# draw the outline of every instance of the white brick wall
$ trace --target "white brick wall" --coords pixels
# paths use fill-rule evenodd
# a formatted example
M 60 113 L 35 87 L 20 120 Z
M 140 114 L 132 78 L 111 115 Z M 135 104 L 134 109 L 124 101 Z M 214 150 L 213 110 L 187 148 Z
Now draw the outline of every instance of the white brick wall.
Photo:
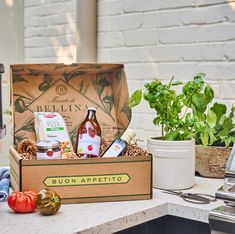
M 230 107 L 235 100 L 234 88 L 235 81 L 235 0 L 183 0 L 179 1 L 171 0 L 97 0 L 98 11 L 97 22 L 98 62 L 119 63 L 125 63 L 130 93 L 137 88 L 142 87 L 148 81 L 158 78 L 165 80 L 175 75 L 176 79 L 188 80 L 197 72 L 207 72 L 207 80 L 214 87 L 216 100 L 223 101 Z M 76 61 L 77 40 L 76 33 L 76 0 L 24 0 L 24 31 L 25 63 L 54 62 L 61 62 L 70 63 Z M 147 104 L 143 103 L 134 109 L 131 126 L 136 129 L 139 137 L 145 140 L 150 136 L 160 132 L 151 122 L 154 117 L 153 111 L 149 109 Z
M 179 1 L 171 0 L 98 0 L 98 15 L 97 19 L 98 27 L 98 62 L 121 63 L 125 64 L 130 93 L 137 88 L 142 87 L 148 81 L 156 78 L 165 79 L 169 79 L 173 75 L 178 79 L 188 80 L 198 72 L 205 72 L 207 75 L 207 81 L 211 84 L 215 91 L 216 100 L 225 102 L 230 108 L 235 99 L 235 1 L 229 0 L 183 0 Z M 150 136 L 159 134 L 159 131 L 151 122 L 155 115 L 148 107 L 146 103 L 140 103 L 142 104 L 134 109 L 131 126 L 137 130 L 138 137 L 145 140 Z
M 77 47 L 76 28 L 76 0 L 24 0 L 24 34 L 25 56 L 25 63 L 38 63 L 60 62 L 69 63 L 76 62 L 76 51 Z

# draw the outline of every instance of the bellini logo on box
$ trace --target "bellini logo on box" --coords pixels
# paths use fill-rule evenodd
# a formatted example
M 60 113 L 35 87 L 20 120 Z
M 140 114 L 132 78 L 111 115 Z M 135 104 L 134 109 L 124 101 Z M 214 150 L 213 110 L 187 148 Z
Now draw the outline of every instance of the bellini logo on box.
M 54 105 L 45 104 L 47 105 L 36 105 L 36 109 L 35 112 L 76 112 L 81 111 L 81 107 L 79 105 L 73 104 L 75 105 L 67 104 L 68 105 L 64 104 L 58 105 L 52 104 Z
M 82 110 L 86 111 L 86 105 L 81 103 L 89 103 L 89 99 L 88 99 L 82 95 L 75 89 L 71 86 L 67 84 L 64 80 L 60 79 L 58 79 L 52 86 L 35 100 L 32 104 L 28 106 L 28 109 L 34 112 L 78 112 Z M 92 105 L 93 103 L 89 104 Z
M 44 183 L 45 186 L 50 187 L 70 186 L 74 186 L 91 185 L 98 185 L 117 184 L 126 184 L 130 181 L 131 177 L 126 173 L 121 173 L 123 174 L 115 174 L 95 175 L 89 175 L 69 176 L 64 176 L 46 177 L 43 183 Z

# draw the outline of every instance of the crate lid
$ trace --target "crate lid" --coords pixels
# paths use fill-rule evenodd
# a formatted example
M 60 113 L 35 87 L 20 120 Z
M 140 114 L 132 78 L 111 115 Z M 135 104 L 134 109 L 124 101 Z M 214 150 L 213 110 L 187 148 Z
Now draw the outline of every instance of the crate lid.
M 97 110 L 97 119 L 101 126 L 102 136 L 107 139 L 114 138 L 123 133 L 129 125 L 131 118 L 131 110 L 128 106 L 129 95 L 124 68 L 123 64 L 73 64 L 69 65 L 61 64 L 18 64 L 10 66 L 11 74 L 11 99 L 13 106 L 14 132 L 14 142 L 16 146 L 21 140 L 26 138 L 35 139 L 34 122 L 33 112 L 59 112 L 65 120 L 73 143 L 75 142 L 77 130 L 80 124 L 86 116 L 87 107 L 95 107 Z

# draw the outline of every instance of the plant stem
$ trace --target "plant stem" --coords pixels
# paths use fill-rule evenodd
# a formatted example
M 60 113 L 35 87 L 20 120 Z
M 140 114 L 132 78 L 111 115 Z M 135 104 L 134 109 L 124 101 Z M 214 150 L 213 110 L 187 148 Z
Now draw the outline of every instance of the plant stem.
M 164 124 L 161 125 L 162 138 L 163 140 L 164 138 Z
M 184 118 L 189 108 L 189 107 L 188 105 L 183 115 L 180 119 L 181 120 Z M 194 89 L 194 90 L 191 94 L 187 99 L 190 99 L 196 91 L 196 89 Z M 190 104 L 191 106 L 191 101 Z
M 180 119 L 181 120 L 184 118 L 189 108 L 190 107 L 187 107 L 183 115 Z
M 174 78 L 174 76 L 173 76 L 168 84 L 167 88 L 168 87 L 169 89 Z

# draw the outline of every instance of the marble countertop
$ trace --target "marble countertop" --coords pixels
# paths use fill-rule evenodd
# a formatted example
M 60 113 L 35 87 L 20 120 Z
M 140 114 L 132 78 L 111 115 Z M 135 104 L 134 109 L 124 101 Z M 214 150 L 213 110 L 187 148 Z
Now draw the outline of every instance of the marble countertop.
M 16 214 L 11 211 L 6 202 L 0 204 L 0 233 L 43 233 L 50 234 L 54 233 L 58 234 L 67 233 L 84 233 L 89 234 L 94 233 L 96 234 L 101 233 L 103 234 L 116 232 L 163 216 L 168 214 L 184 218 L 208 223 L 208 215 L 210 210 L 223 204 L 223 201 L 218 201 L 207 204 L 199 205 L 187 202 L 177 196 L 164 193 L 161 190 L 153 189 L 153 199 L 149 200 L 117 202 L 113 202 L 93 203 L 81 204 L 63 205 L 57 215 L 53 216 L 43 216 L 36 212 L 29 214 Z M 190 189 L 185 191 L 197 193 L 206 193 L 214 195 L 215 191 L 223 184 L 223 179 L 212 179 L 196 177 L 195 180 L 195 185 Z

